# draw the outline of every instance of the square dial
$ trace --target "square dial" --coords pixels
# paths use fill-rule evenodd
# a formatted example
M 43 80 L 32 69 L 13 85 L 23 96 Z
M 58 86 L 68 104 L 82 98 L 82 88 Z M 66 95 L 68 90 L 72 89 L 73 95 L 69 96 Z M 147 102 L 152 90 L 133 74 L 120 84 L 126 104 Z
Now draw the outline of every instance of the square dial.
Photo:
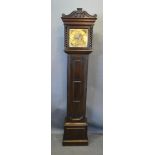
M 69 29 L 69 47 L 87 47 L 88 43 L 88 29 Z

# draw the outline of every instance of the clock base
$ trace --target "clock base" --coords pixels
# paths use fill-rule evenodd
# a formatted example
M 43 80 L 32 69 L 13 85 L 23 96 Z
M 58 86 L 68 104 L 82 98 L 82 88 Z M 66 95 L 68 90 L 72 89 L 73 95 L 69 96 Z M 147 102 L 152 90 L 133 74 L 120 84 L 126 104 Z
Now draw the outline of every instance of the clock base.
M 70 121 L 66 119 L 64 126 L 64 129 L 63 142 L 62 141 L 63 146 L 87 146 L 88 144 L 87 128 L 87 123 L 86 119 L 85 119 L 81 121 Z

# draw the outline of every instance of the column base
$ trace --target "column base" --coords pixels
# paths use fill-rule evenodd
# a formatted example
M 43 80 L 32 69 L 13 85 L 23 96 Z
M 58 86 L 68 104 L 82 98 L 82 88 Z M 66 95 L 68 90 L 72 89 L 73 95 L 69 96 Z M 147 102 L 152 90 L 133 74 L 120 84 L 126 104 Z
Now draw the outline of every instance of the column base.
M 88 144 L 87 128 L 88 124 L 87 126 L 87 122 L 86 119 L 81 121 L 73 122 L 66 119 L 65 121 L 64 128 L 63 143 L 62 141 L 63 146 L 87 146 Z

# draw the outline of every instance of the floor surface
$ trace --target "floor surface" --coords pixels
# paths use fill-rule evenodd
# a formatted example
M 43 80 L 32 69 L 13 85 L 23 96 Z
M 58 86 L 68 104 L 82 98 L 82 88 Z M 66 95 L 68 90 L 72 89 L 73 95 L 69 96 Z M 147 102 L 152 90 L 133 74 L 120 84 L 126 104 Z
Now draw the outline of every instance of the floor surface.
M 67 146 L 63 147 L 62 144 L 62 135 L 60 134 L 52 134 L 51 147 L 51 155 L 103 155 L 103 138 L 102 140 L 103 136 L 101 135 L 96 135 L 94 134 L 88 135 L 89 141 L 89 145 L 87 146 Z

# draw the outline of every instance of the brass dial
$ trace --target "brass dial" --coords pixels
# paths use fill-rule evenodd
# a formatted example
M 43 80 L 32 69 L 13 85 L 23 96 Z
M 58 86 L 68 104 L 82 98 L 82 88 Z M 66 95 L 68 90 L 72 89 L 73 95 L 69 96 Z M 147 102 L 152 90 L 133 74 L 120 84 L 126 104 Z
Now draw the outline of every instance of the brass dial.
M 87 47 L 88 41 L 88 29 L 69 29 L 69 47 Z

